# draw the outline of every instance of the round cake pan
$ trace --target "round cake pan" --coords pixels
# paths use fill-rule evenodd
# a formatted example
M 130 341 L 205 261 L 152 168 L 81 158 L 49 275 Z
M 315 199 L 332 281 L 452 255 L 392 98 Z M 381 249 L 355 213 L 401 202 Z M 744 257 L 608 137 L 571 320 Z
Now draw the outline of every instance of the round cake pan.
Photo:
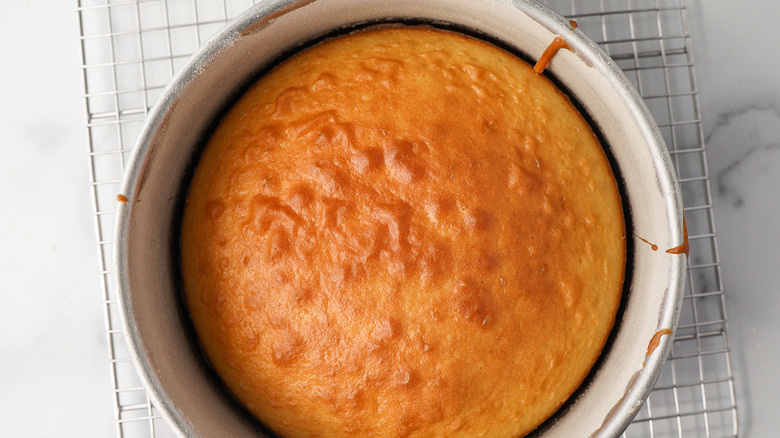
M 114 258 L 117 287 L 125 334 L 134 362 L 154 402 L 176 431 L 185 436 L 262 436 L 270 434 L 228 395 L 200 353 L 182 298 L 178 260 L 178 228 L 189 180 L 202 147 L 215 122 L 248 85 L 280 60 L 314 41 L 371 23 L 414 23 L 455 28 L 493 41 L 534 62 L 557 35 L 562 37 L 573 50 L 561 50 L 545 71 L 576 103 L 598 131 L 611 158 L 622 187 L 628 222 L 628 262 L 625 295 L 610 341 L 590 376 L 568 403 L 532 435 L 542 437 L 617 436 L 628 426 L 650 392 L 671 346 L 670 332 L 676 328 L 684 287 L 685 256 L 664 252 L 684 242 L 682 201 L 672 166 L 659 130 L 634 87 L 607 56 L 566 19 L 530 0 L 381 0 L 265 0 L 243 14 L 203 46 L 171 81 L 145 123 L 120 190 L 128 201 L 117 205 Z M 637 236 L 654 241 L 661 249 L 655 252 Z

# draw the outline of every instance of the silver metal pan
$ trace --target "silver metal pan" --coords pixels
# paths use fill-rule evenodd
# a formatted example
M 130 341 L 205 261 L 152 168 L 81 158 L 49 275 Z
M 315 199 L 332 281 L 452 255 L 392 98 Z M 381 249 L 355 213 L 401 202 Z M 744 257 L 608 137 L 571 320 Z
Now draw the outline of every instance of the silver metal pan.
M 531 61 L 536 60 L 555 36 L 562 36 L 574 51 L 560 51 L 546 71 L 576 102 L 601 136 L 621 180 L 630 226 L 628 230 L 629 261 L 626 294 L 612 338 L 586 383 L 554 417 L 533 434 L 540 437 L 617 436 L 637 413 L 657 378 L 670 347 L 671 336 L 661 336 L 658 348 L 647 348 L 659 330 L 676 328 L 683 293 L 685 257 L 663 251 L 683 243 L 683 206 L 672 165 L 658 129 L 638 93 L 610 59 L 596 45 L 562 18 L 543 6 L 529 0 L 315 0 L 266 0 L 247 11 L 204 45 L 172 80 L 146 121 L 120 190 L 130 202 L 120 203 L 116 211 L 114 266 L 126 338 L 133 358 L 154 402 L 177 431 L 186 436 L 261 436 L 268 433 L 228 396 L 201 356 L 181 297 L 178 262 L 178 226 L 189 179 L 201 148 L 215 121 L 246 86 L 280 59 L 309 42 L 361 23 L 410 21 L 459 28 L 509 47 Z M 636 236 L 652 240 L 661 250 L 654 251 Z

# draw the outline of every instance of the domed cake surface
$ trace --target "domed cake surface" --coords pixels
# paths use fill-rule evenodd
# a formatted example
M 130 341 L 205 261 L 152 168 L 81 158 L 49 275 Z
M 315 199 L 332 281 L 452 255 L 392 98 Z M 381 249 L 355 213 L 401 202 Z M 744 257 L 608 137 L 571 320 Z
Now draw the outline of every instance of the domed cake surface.
M 412 27 L 392 27 L 358 32 L 326 41 L 300 52 L 265 75 L 228 112 L 211 137 L 192 180 L 182 224 L 181 257 L 186 300 L 203 351 L 232 394 L 256 417 L 281 436 L 416 437 L 428 436 L 513 437 L 525 435 L 551 416 L 574 392 L 592 368 L 610 332 L 621 297 L 625 265 L 625 225 L 618 188 L 607 158 L 592 130 L 565 95 L 521 59 L 483 41 L 449 31 Z

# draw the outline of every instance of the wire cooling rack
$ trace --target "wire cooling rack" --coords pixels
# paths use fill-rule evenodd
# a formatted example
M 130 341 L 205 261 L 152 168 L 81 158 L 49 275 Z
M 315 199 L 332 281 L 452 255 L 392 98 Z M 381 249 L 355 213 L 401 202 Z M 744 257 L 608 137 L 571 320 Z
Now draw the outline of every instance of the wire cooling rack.
M 681 319 L 670 357 L 650 397 L 623 437 L 736 437 L 738 428 L 736 399 L 727 330 L 725 302 L 713 216 L 709 178 L 685 0 L 545 0 L 546 4 L 564 16 L 577 20 L 580 29 L 610 54 L 639 90 L 661 128 L 680 180 L 690 237 L 691 251 Z M 89 167 L 110 368 L 113 390 L 112 400 L 118 437 L 159 437 L 174 435 L 150 400 L 131 363 L 122 334 L 110 265 L 114 208 L 125 163 L 147 113 L 177 69 L 208 37 L 255 2 L 248 0 L 77 0 L 80 28 Z

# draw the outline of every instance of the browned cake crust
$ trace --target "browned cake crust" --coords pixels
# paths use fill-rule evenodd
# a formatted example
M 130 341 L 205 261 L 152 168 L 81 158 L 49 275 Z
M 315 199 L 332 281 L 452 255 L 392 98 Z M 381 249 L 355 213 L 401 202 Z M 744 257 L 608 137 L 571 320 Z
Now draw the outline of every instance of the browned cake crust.
M 283 436 L 516 436 L 526 434 L 550 416 L 578 387 L 598 356 L 612 326 L 621 293 L 625 259 L 624 223 L 618 191 L 606 157 L 590 128 L 559 89 L 516 57 L 475 39 L 448 32 L 416 28 L 394 28 L 357 33 L 321 44 L 290 59 L 260 80 L 225 117 L 209 142 L 193 179 L 183 221 L 182 265 L 187 301 L 204 352 L 232 392 L 259 419 Z

